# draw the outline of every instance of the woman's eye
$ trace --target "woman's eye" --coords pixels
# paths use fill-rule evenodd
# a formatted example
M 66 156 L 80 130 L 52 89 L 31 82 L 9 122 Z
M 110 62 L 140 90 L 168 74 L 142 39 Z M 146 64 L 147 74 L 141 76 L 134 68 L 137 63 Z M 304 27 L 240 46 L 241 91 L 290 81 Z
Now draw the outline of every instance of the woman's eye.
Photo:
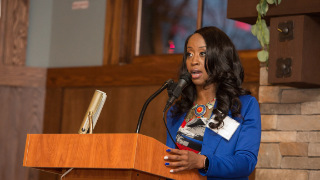
M 201 56 L 205 56 L 206 54 L 206 52 L 201 52 L 200 54 Z
M 186 53 L 187 57 L 192 57 L 194 55 L 191 53 L 187 53 L 187 55 Z

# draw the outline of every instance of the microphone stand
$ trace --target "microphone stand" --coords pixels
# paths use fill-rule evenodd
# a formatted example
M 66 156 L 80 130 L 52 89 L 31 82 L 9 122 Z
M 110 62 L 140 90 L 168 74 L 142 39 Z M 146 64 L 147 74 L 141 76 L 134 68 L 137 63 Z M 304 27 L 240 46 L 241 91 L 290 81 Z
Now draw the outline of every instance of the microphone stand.
M 144 115 L 147 107 L 150 102 L 165 89 L 168 87 L 169 87 L 175 82 L 171 79 L 170 79 L 166 81 L 163 86 L 159 89 L 152 95 L 148 98 L 143 107 L 140 114 L 136 130 L 136 133 L 139 133 L 140 131 L 141 126 Z

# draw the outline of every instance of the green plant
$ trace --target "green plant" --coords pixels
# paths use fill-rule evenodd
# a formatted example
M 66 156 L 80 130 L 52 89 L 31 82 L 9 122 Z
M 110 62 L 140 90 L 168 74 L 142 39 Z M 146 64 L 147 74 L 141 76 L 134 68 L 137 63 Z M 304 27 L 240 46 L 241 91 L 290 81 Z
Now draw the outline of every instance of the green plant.
M 257 58 L 258 56 L 259 61 L 268 63 L 269 55 L 269 47 L 270 33 L 268 28 L 264 19 L 262 19 L 266 14 L 268 10 L 268 4 L 275 4 L 277 5 L 281 3 L 281 0 L 259 0 L 259 4 L 257 4 L 256 8 L 258 12 L 258 17 L 256 22 L 257 23 L 253 25 L 251 29 L 253 35 L 256 36 L 262 48 L 262 50 L 257 53 Z

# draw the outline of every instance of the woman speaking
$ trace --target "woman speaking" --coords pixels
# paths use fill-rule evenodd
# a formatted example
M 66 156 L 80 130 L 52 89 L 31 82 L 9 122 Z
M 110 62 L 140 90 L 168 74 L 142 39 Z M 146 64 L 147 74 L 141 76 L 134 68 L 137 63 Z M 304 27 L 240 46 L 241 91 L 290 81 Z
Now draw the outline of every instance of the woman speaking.
M 232 179 L 247 180 L 249 176 L 254 169 L 257 162 L 257 158 L 260 144 L 261 132 L 261 117 L 258 103 L 248 90 L 241 88 L 244 76 L 244 71 L 237 53 L 233 44 L 227 35 L 216 27 L 205 27 L 198 30 L 186 39 L 184 50 L 183 61 L 180 71 L 180 75 L 187 72 L 192 75 L 192 82 L 183 90 L 181 99 L 177 101 L 169 110 L 167 116 L 167 125 L 170 132 L 176 142 L 174 143 L 167 134 L 167 144 L 166 145 L 171 148 L 167 150 L 168 154 L 164 158 L 166 161 L 165 166 L 171 167 L 170 172 L 174 173 L 186 170 L 195 169 L 199 169 L 200 174 L 207 177 L 208 180 L 225 179 Z M 176 144 L 179 149 L 175 149 Z

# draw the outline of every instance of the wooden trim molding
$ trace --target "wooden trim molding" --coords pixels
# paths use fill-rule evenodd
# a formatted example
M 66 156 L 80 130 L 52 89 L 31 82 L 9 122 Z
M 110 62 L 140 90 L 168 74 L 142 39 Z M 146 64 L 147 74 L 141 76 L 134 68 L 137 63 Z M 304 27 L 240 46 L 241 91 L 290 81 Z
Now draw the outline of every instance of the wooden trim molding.
M 4 65 L 15 66 L 25 66 L 27 40 L 28 24 L 29 4 L 29 0 L 2 0 L 1 12 L 0 33 L 1 38 L 0 41 L 0 64 Z
M 138 15 L 139 4 L 139 0 L 108 0 L 107 3 L 106 19 L 105 28 L 104 54 L 103 65 L 111 65 L 124 64 L 131 63 L 135 52 L 136 35 Z
M 5 36 L 5 27 L 7 20 L 7 12 L 6 14 L 7 8 L 6 9 L 7 5 L 7 1 L 9 0 L 1 0 L 1 10 L 0 27 L 0 67 L 4 65 L 3 58 L 4 60 L 4 48 L 5 40 L 4 42 Z
M 0 66 L 0 85 L 7 86 L 15 86 L 36 87 L 45 87 L 46 85 L 47 73 L 47 69 L 45 68 L 22 67 L 16 66 Z
M 202 26 L 203 12 L 203 0 L 198 0 L 198 4 L 197 19 L 197 29 L 200 29 Z
M 149 62 L 151 63 L 147 63 L 137 64 L 138 63 L 123 65 L 111 65 L 100 67 L 92 67 L 70 68 L 49 68 L 47 78 L 47 87 L 80 87 L 103 86 L 128 86 L 145 85 L 149 85 L 162 84 L 168 79 L 177 77 L 177 73 L 180 62 L 162 62 L 158 63 L 154 61 Z
M 177 80 L 178 76 L 178 72 L 182 59 L 182 54 L 174 54 L 172 55 L 158 55 L 140 56 L 134 57 L 132 64 L 122 65 L 110 65 L 102 67 L 88 67 L 66 68 L 49 68 L 47 74 L 47 87 L 53 88 L 64 87 L 75 87 L 120 86 L 129 86 L 152 85 L 160 85 L 169 79 L 173 79 Z M 259 77 L 260 63 L 256 56 L 258 50 L 250 50 L 246 51 L 239 51 L 238 53 L 242 62 L 245 72 L 245 77 L 244 82 L 259 82 Z

